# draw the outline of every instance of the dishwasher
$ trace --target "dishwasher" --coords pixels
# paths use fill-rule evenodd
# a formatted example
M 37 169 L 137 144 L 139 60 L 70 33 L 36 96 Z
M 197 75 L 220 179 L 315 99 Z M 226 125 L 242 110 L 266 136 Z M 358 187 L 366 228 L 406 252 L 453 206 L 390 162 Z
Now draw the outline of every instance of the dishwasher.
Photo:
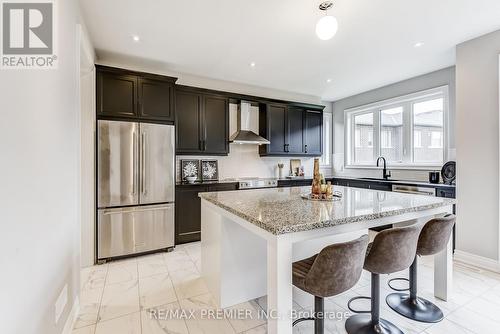
M 405 193 L 416 194 L 432 196 L 436 196 L 436 189 L 431 187 L 416 186 L 404 185 L 392 185 L 392 191 L 395 192 Z

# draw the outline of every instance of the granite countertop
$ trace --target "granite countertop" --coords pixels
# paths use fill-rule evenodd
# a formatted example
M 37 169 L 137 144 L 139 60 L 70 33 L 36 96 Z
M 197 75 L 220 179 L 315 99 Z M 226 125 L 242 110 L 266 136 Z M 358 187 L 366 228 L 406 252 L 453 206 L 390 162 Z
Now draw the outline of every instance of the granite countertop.
M 331 202 L 322 202 L 306 200 L 299 196 L 310 192 L 310 187 L 274 188 L 220 192 L 200 193 L 199 197 L 224 209 L 276 235 L 327 227 L 343 224 L 364 221 L 450 205 L 457 202 L 453 199 L 373 190 L 358 188 L 335 186 L 334 190 L 342 193 L 342 200 Z

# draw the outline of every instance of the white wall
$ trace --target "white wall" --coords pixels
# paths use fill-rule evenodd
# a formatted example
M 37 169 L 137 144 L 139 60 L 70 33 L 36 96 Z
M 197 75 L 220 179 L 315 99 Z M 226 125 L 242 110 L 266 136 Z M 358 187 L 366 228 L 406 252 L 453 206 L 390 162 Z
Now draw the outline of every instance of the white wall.
M 457 228 L 457 247 L 460 251 L 498 261 L 499 257 L 499 101 L 499 70 L 500 30 L 463 43 L 457 46 L 456 76 L 457 90 L 457 134 L 456 138 L 457 150 L 458 215 Z
M 72 306 L 77 297 L 79 281 L 78 173 L 77 50 L 76 40 L 77 4 L 75 0 L 58 1 L 55 15 L 58 25 L 58 50 L 59 68 L 55 70 L 0 70 L 0 107 L 2 118 L 0 125 L 0 150 L 1 154 L 0 173 L 2 177 L 0 197 L 2 231 L 0 235 L 1 291 L 1 310 L 0 333 L 44 334 L 61 333 Z M 68 301 L 59 322 L 55 323 L 55 302 L 65 285 L 68 289 Z
M 447 160 L 455 160 L 455 67 L 451 67 L 396 83 L 333 102 L 334 124 L 334 148 L 333 152 L 334 158 L 334 175 L 341 175 L 359 177 L 381 177 L 381 173 L 380 169 L 353 168 L 347 169 L 344 168 L 344 110 L 413 93 L 424 90 L 441 86 L 448 85 L 449 89 L 449 113 L 448 122 L 449 126 L 448 141 L 448 155 Z M 391 170 L 393 179 L 428 181 L 428 174 L 429 170 L 397 170 Z

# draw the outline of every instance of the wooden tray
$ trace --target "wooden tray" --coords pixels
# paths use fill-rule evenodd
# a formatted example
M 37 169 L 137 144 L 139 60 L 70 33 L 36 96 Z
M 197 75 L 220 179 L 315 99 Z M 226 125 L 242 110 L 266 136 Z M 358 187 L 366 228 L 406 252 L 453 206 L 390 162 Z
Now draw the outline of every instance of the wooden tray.
M 301 198 L 308 200 L 315 201 L 320 201 L 329 202 L 338 201 L 342 199 L 342 193 L 340 192 L 334 192 L 333 195 L 334 196 L 330 199 L 319 199 L 313 198 L 312 199 L 311 194 L 300 194 Z

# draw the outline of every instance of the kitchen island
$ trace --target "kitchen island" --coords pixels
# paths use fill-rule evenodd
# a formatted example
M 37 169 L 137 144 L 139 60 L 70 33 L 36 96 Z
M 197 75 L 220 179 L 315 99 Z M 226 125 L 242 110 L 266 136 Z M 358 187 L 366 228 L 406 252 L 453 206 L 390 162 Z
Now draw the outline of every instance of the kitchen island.
M 292 262 L 311 256 L 329 244 L 350 240 L 367 233 L 369 228 L 391 224 L 400 225 L 425 222 L 432 217 L 452 212 L 453 199 L 336 186 L 335 191 L 342 193 L 342 199 L 331 202 L 320 202 L 302 199 L 301 195 L 309 192 L 311 187 L 280 188 L 204 193 L 200 194 L 201 206 L 202 274 L 218 305 L 224 308 L 267 295 L 269 315 L 268 333 L 292 333 L 291 313 L 293 296 L 292 277 Z M 444 300 L 448 299 L 451 287 L 452 267 L 451 241 L 446 250 L 436 256 L 434 272 L 435 296 Z

